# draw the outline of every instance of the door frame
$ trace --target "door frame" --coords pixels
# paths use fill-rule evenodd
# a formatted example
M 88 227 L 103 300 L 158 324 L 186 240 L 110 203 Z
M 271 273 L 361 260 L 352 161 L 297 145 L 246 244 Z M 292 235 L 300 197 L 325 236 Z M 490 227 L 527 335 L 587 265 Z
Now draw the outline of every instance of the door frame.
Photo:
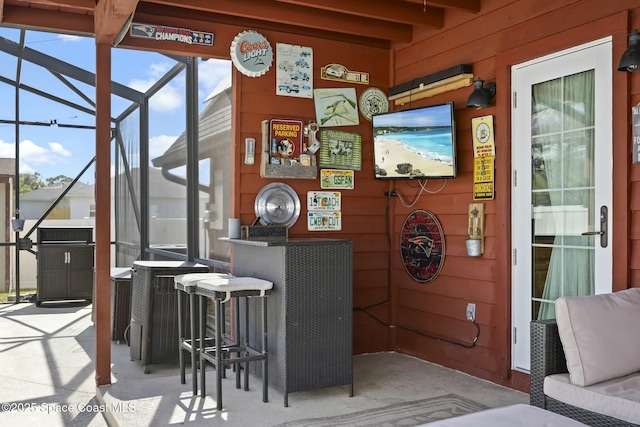
M 511 369 L 512 305 L 512 259 L 513 249 L 511 243 L 511 180 L 511 143 L 511 67 L 530 60 L 609 36 L 612 36 L 612 56 L 614 64 L 627 48 L 629 13 L 624 11 L 572 29 L 545 37 L 533 33 L 521 44 L 496 55 L 496 82 L 497 86 L 495 115 L 500 118 L 503 125 L 498 124 L 495 130 L 497 153 L 495 164 L 496 173 L 496 228 L 504 231 L 503 238 L 496 239 L 496 300 L 501 304 L 496 307 L 497 321 L 506 326 L 499 329 L 502 336 L 497 336 L 496 351 L 503 356 L 497 370 L 502 378 L 512 378 L 518 382 L 528 382 L 530 376 Z M 630 185 L 630 166 L 628 162 L 631 141 L 630 114 L 629 73 L 614 70 L 612 83 L 613 97 L 612 111 L 613 121 L 613 184 L 615 188 L 612 204 L 616 226 L 611 232 L 613 264 L 613 291 L 625 289 L 630 279 L 629 261 L 630 257 L 630 217 L 628 213 Z
M 532 289 L 533 273 L 536 267 L 532 263 L 532 257 L 535 253 L 532 220 L 532 153 L 531 112 L 528 107 L 531 102 L 530 94 L 532 86 L 594 69 L 594 107 L 593 186 L 591 213 L 592 223 L 584 225 L 582 232 L 601 229 L 598 217 L 601 205 L 609 209 L 609 230 L 616 226 L 610 222 L 614 215 L 612 201 L 613 186 L 612 177 L 612 154 L 613 150 L 611 105 L 612 101 L 611 83 L 613 58 L 611 37 L 606 37 L 544 56 L 512 67 L 512 87 L 519 97 L 517 110 L 513 106 L 511 124 L 514 135 L 527 136 L 518 140 L 516 148 L 512 148 L 512 172 L 517 182 L 512 184 L 512 225 L 519 230 L 523 227 L 528 227 L 526 233 L 512 232 L 511 240 L 518 262 L 512 266 L 512 368 L 528 373 L 530 348 L 528 325 L 534 315 L 531 309 L 534 296 Z M 594 260 L 594 293 L 611 292 L 612 243 L 608 232 L 606 245 L 602 246 L 599 238 L 593 238 Z M 518 129 L 514 128 L 516 117 L 520 120 Z M 520 82 L 514 86 L 516 78 Z

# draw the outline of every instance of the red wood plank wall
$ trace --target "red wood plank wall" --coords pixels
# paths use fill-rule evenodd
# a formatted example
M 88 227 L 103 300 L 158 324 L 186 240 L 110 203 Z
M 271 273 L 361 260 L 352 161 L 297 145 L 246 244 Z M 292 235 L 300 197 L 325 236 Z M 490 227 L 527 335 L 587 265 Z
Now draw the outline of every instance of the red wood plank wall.
M 413 209 L 429 209 L 441 220 L 446 237 L 446 260 L 439 277 L 427 285 L 414 282 L 404 273 L 401 263 L 396 259 L 393 272 L 395 297 L 393 307 L 394 319 L 397 324 L 418 328 L 423 332 L 458 341 L 471 340 L 476 330 L 464 319 L 466 302 L 476 302 L 477 318 L 482 330 L 477 346 L 469 349 L 416 336 L 412 333 L 398 332 L 394 340 L 395 349 L 497 382 L 528 391 L 528 376 L 510 370 L 510 303 L 511 299 L 510 190 L 510 66 L 559 50 L 613 34 L 615 64 L 627 45 L 627 33 L 640 25 L 640 8 L 637 1 L 601 2 L 594 0 L 569 0 L 553 2 L 522 0 L 482 0 L 482 11 L 471 19 L 465 12 L 448 11 L 445 29 L 419 32 L 410 45 L 395 46 L 393 86 L 462 63 L 473 64 L 474 76 L 497 83 L 497 94 L 493 107 L 479 111 L 463 108 L 471 89 L 465 88 L 416 102 L 414 107 L 452 100 L 460 107 L 457 111 L 458 175 L 438 194 L 425 196 L 410 210 L 398 203 L 394 204 L 393 228 L 398 232 L 407 214 Z M 614 207 L 616 226 L 614 233 L 614 290 L 640 285 L 639 217 L 636 211 L 640 208 L 637 166 L 630 164 L 629 110 L 639 102 L 640 75 L 614 71 Z M 472 202 L 472 157 L 471 118 L 490 114 L 494 116 L 496 131 L 496 200 L 486 202 L 486 250 L 481 258 L 466 257 L 464 241 L 466 237 L 468 203 Z M 397 185 L 400 191 L 413 194 L 407 186 Z M 430 188 L 439 188 L 439 182 L 433 182 Z M 632 231 L 629 239 L 629 223 Z
M 319 180 L 277 180 L 260 178 L 258 165 L 244 165 L 244 137 L 255 137 L 260 148 L 260 121 L 274 117 L 315 119 L 312 99 L 275 96 L 275 70 L 260 78 L 248 78 L 234 71 L 234 199 L 232 213 L 246 224 L 255 220 L 254 201 L 259 190 L 270 182 L 283 181 L 295 188 L 302 202 L 301 218 L 289 231 L 292 237 L 319 237 L 352 239 L 354 246 L 354 307 L 360 307 L 388 301 L 368 311 L 373 317 L 361 311 L 354 312 L 354 352 L 359 353 L 393 350 L 414 355 L 492 381 L 527 391 L 529 376 L 511 371 L 510 349 L 510 257 L 510 65 L 612 34 L 615 62 L 626 48 L 626 34 L 640 25 L 640 9 L 637 0 L 560 0 L 552 2 L 537 0 L 482 0 L 482 11 L 476 15 L 448 9 L 445 29 L 417 31 L 411 44 L 395 46 L 391 51 L 337 41 L 263 31 L 274 48 L 277 42 L 313 47 L 314 87 L 355 87 L 358 95 L 369 86 L 387 88 L 463 63 L 473 64 L 474 76 L 498 83 L 498 93 L 491 108 L 479 111 L 464 108 L 471 86 L 418 101 L 403 108 L 453 101 L 457 105 L 458 177 L 447 181 L 441 192 L 421 196 L 412 207 L 405 207 L 396 196 L 389 203 L 391 238 L 387 241 L 387 198 L 383 194 L 392 187 L 411 201 L 416 191 L 415 184 L 373 180 L 370 123 L 361 116 L 359 126 L 340 129 L 363 133 L 362 170 L 355 173 L 355 190 L 343 190 L 343 230 L 335 233 L 306 231 L 306 191 L 319 189 Z M 640 74 L 619 73 L 614 76 L 614 179 L 615 183 L 614 286 L 616 290 L 640 284 L 640 170 L 630 163 L 630 106 L 640 103 Z M 468 258 L 465 248 L 468 203 L 473 202 L 471 118 L 493 114 L 496 131 L 496 200 L 485 202 L 486 224 L 486 245 L 483 257 Z M 446 242 L 445 263 L 438 277 L 430 283 L 418 283 L 405 273 L 399 254 L 399 232 L 407 215 L 418 208 L 433 211 L 443 226 Z M 341 63 L 351 70 L 370 73 L 371 85 L 356 85 L 320 80 L 320 67 L 331 63 Z M 406 329 L 464 344 L 472 342 L 476 332 L 473 324 L 465 319 L 465 308 L 468 302 L 475 302 L 481 333 L 476 347 L 468 348 L 424 336 Z M 438 191 L 445 181 L 433 180 L 426 183 L 429 190 Z
M 332 129 L 361 133 L 363 137 L 362 170 L 355 172 L 355 190 L 342 190 L 342 228 L 341 232 L 307 231 L 306 220 L 306 195 L 308 191 L 321 189 L 319 177 L 313 180 L 301 179 L 269 179 L 260 177 L 258 161 L 255 165 L 244 165 L 244 144 L 237 143 L 235 152 L 239 154 L 235 161 L 237 190 L 233 210 L 240 216 L 242 224 L 250 223 L 255 219 L 254 206 L 255 197 L 262 187 L 272 182 L 284 182 L 295 189 L 301 199 L 301 212 L 299 220 L 289 231 L 290 237 L 312 237 L 349 239 L 353 241 L 354 255 L 353 264 L 354 306 L 361 306 L 383 301 L 387 296 L 387 272 L 389 250 L 385 232 L 385 209 L 387 198 L 383 196 L 388 184 L 374 179 L 371 145 L 371 124 L 360 114 L 359 126 L 337 127 Z M 276 42 L 305 46 L 313 48 L 313 78 L 314 88 L 336 88 L 355 87 L 358 96 L 368 87 L 378 87 L 387 92 L 390 76 L 389 53 L 387 49 L 367 47 L 349 43 L 276 33 L 263 32 L 275 50 Z M 260 121 L 276 117 L 302 119 L 306 122 L 316 119 L 313 99 L 275 95 L 275 73 L 272 69 L 262 78 L 248 78 L 234 70 L 234 109 L 238 115 L 233 133 L 237 141 L 243 141 L 247 137 L 254 137 L 259 148 L 261 139 Z M 388 336 L 388 331 L 382 326 L 373 326 L 371 321 L 362 314 L 354 316 L 354 348 L 357 353 L 387 351 L 393 348 Z M 370 85 L 364 85 L 322 80 L 320 76 L 320 68 L 331 63 L 343 64 L 351 71 L 366 72 L 370 74 Z M 389 304 L 377 311 L 384 321 L 388 321 L 387 313 Z

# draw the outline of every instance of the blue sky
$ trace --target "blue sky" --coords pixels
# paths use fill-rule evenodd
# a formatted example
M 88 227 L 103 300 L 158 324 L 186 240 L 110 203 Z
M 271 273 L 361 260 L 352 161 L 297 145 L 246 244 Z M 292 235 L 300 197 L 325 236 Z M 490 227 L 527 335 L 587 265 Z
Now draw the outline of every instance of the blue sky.
M 450 126 L 452 121 L 451 108 L 448 104 L 437 105 L 405 110 L 382 114 L 376 117 L 376 126 Z
M 95 134 L 93 130 L 71 129 L 58 126 L 19 126 L 18 136 L 13 124 L 0 123 L 0 158 L 15 158 L 15 142 L 17 135 L 20 145 L 20 173 L 39 173 L 43 179 L 63 175 L 75 178 L 95 154 Z M 165 151 L 185 129 L 184 102 L 184 72 L 152 98 L 150 104 L 150 158 L 154 158 Z M 112 79 L 121 84 L 143 92 L 175 65 L 175 61 L 161 54 L 121 49 L 112 49 Z M 95 44 L 93 39 L 32 31 L 27 31 L 25 41 L 27 47 L 91 72 L 95 72 Z M 42 123 L 55 122 L 70 125 L 94 125 L 94 116 L 23 90 L 20 94 L 19 120 Z M 72 90 L 62 81 L 42 67 L 23 60 L 20 77 L 21 83 L 67 100 L 87 108 L 92 108 L 88 102 Z M 199 63 L 199 103 L 202 108 L 206 97 L 231 70 L 231 61 L 209 60 Z M 14 120 L 16 92 L 12 86 L 0 81 L 0 120 Z M 17 58 L 0 51 L 0 76 L 12 80 L 16 78 Z M 112 97 L 112 117 L 117 116 L 132 103 L 119 97 Z M 20 30 L 0 27 L 0 37 L 19 42 Z M 95 102 L 95 90 L 90 86 L 71 80 L 73 84 Z M 92 184 L 94 180 L 94 172 L 92 167 L 81 178 L 82 182 Z

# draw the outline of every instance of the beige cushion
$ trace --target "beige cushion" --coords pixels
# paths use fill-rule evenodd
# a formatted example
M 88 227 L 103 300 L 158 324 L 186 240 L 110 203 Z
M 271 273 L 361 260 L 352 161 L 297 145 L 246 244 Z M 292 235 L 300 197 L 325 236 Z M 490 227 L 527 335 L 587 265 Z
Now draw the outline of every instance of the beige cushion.
M 623 291 L 607 294 L 577 297 L 562 297 L 556 300 L 555 304 L 558 329 L 567 361 L 567 366 L 572 384 L 586 386 L 640 371 L 640 288 L 632 288 Z
M 537 407 L 524 404 L 514 404 L 516 405 L 494 408 L 460 416 L 453 416 L 453 417 L 421 425 L 425 427 L 514 427 L 584 427 L 588 425 L 566 417 Z
M 640 425 L 640 372 L 599 383 L 590 386 L 582 387 L 571 384 L 568 374 L 557 374 L 544 377 L 544 394 L 550 397 L 573 406 L 625 421 L 631 423 Z
M 227 293 L 223 302 L 227 302 L 230 298 L 232 292 L 247 291 L 260 291 L 260 296 L 264 296 L 267 290 L 271 290 L 273 287 L 273 283 L 269 281 L 252 277 L 238 277 L 235 276 L 231 277 L 199 280 L 196 286 L 196 293 L 200 290 L 219 292 L 223 292 Z
M 191 292 L 194 290 L 196 285 L 198 281 L 208 279 L 224 279 L 233 277 L 232 275 L 224 273 L 187 273 L 174 276 L 174 283 L 177 285 L 181 285 L 186 291 Z

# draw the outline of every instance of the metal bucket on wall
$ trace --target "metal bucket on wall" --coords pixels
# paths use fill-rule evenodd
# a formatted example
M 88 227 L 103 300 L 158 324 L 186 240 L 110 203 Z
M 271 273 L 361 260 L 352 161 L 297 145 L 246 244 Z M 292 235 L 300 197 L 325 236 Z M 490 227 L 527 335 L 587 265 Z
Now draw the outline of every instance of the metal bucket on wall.
M 479 256 L 482 254 L 481 249 L 481 244 L 482 240 L 480 239 L 466 239 L 465 242 L 468 256 Z
M 12 227 L 15 232 L 19 232 L 23 230 L 25 221 L 24 219 L 17 218 L 15 219 L 11 219 Z

